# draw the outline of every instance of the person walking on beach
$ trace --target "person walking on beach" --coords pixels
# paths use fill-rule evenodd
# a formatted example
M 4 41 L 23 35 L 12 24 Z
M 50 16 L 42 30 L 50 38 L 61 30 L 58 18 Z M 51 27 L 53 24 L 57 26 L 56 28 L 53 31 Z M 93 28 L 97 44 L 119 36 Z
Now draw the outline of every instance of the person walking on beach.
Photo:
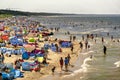
M 72 44 L 71 47 L 71 51 L 73 54 L 73 49 L 74 49 Z
M 67 57 L 68 59 L 68 65 L 70 65 L 70 60 L 71 58 L 69 53 Z
M 107 48 L 104 44 L 103 48 L 104 56 L 106 56 L 106 52 Z
M 61 69 L 62 71 L 64 61 L 63 60 L 62 56 L 59 61 Z
M 86 39 L 85 44 L 85 49 L 89 48 L 88 47 L 88 41 Z
M 68 71 L 68 65 L 69 61 L 67 57 L 66 56 L 64 61 L 65 65 L 65 71 Z

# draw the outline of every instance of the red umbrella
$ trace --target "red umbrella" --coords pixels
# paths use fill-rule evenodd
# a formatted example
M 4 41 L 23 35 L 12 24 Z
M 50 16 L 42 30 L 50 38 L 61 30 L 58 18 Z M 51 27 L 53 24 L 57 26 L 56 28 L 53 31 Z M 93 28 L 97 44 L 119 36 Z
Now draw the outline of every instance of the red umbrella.
M 9 39 L 8 35 L 2 35 L 1 38 L 3 40 L 9 40 Z

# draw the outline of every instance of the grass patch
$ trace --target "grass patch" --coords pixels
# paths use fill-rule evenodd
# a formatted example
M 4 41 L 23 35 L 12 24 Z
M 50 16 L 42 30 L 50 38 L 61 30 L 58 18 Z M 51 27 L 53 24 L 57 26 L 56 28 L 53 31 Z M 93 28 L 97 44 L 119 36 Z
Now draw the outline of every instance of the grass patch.
M 12 17 L 12 15 L 6 14 L 0 14 L 0 18 L 7 18 Z

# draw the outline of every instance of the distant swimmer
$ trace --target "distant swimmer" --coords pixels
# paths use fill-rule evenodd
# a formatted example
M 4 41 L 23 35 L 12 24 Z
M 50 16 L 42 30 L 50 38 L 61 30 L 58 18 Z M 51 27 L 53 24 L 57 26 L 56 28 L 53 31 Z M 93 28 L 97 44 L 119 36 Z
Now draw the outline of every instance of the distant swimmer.
M 106 55 L 107 48 L 104 44 L 103 49 L 104 55 Z

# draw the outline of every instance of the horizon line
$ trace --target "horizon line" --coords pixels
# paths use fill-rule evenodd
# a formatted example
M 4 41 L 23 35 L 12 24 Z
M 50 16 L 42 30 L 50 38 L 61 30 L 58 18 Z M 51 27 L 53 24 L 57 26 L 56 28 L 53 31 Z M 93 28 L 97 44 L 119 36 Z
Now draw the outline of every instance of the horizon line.
M 52 13 L 61 14 L 65 14 L 78 15 L 120 15 L 120 13 L 68 13 L 64 12 L 66 13 L 56 12 L 36 12 L 38 11 L 34 12 L 36 11 L 31 11 L 21 10 L 9 9 L 0 9 L 0 10 L 4 10 L 17 11 L 22 12 L 35 13 Z

